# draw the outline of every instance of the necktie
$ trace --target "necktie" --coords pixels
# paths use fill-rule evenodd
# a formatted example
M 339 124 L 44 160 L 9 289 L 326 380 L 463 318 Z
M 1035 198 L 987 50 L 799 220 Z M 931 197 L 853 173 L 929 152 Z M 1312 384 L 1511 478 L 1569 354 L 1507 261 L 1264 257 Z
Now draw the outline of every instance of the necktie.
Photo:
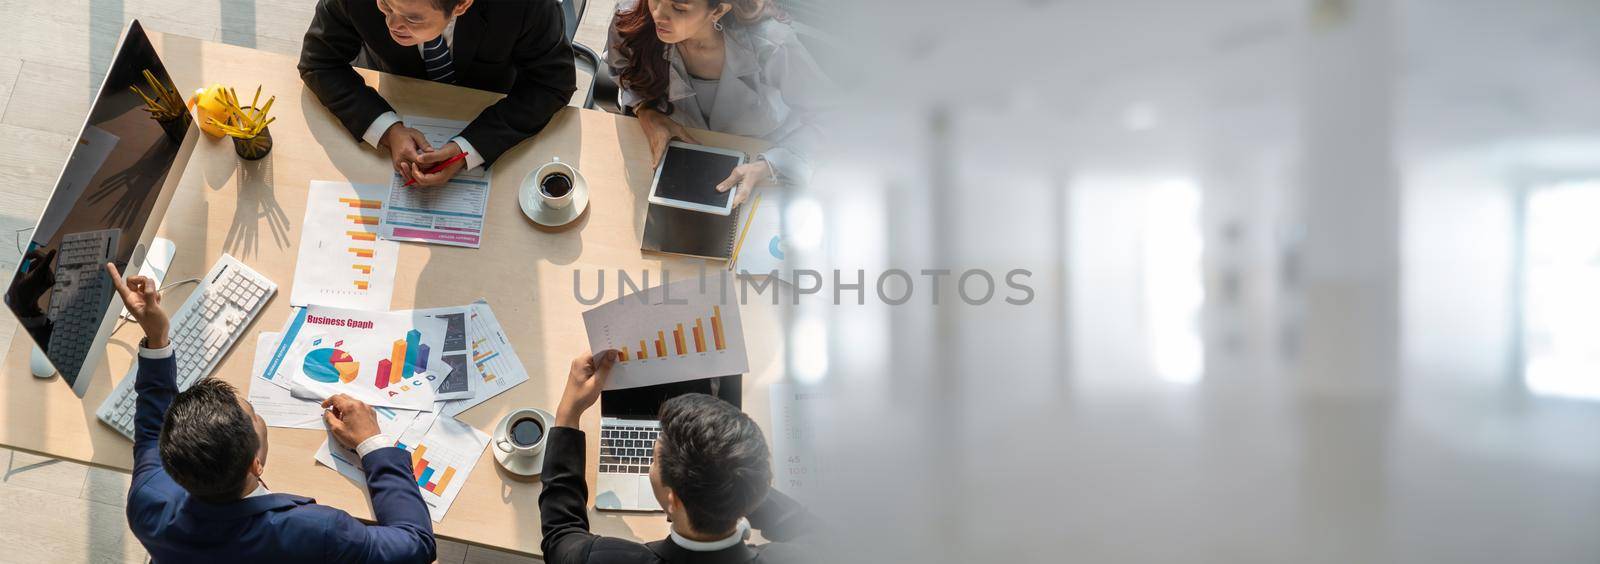
M 453 83 L 454 77 L 452 54 L 442 34 L 431 42 L 425 43 L 423 47 L 423 54 L 424 64 L 429 79 L 436 82 Z

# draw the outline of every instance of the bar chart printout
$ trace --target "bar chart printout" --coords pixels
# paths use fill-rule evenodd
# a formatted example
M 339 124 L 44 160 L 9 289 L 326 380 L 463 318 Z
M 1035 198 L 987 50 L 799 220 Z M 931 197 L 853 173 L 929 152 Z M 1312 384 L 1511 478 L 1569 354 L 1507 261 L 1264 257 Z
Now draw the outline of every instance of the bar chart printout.
M 591 350 L 617 349 L 621 354 L 606 389 L 621 389 L 748 372 L 748 363 L 738 305 L 720 303 L 716 283 L 708 281 L 702 294 L 700 280 L 690 279 L 648 289 L 639 294 L 633 294 L 601 305 L 583 314 Z
M 358 454 L 355 450 L 342 446 L 329 431 L 329 436 L 320 446 L 314 457 L 316 461 L 335 470 L 357 484 L 366 485 L 365 474 Z M 421 417 L 425 417 L 431 422 L 432 415 L 410 410 L 398 410 L 381 407 L 373 408 L 381 433 L 392 437 L 400 436 Z
M 300 225 L 301 235 L 291 300 L 293 306 L 318 305 L 382 311 L 390 308 L 400 244 L 378 238 L 387 186 L 313 181 L 308 192 L 305 218 Z
M 436 522 L 442 520 L 488 444 L 490 436 L 449 416 L 423 416 L 402 434 L 395 445 L 410 453 L 413 475 L 425 503 L 429 509 L 431 519 Z M 423 427 L 424 419 L 432 419 L 431 425 Z
M 504 328 L 499 324 L 487 302 L 480 300 L 470 305 L 466 320 L 470 355 L 469 360 L 477 380 L 471 398 L 447 402 L 442 409 L 445 415 L 454 416 L 528 380 L 529 376 L 519 359 Z

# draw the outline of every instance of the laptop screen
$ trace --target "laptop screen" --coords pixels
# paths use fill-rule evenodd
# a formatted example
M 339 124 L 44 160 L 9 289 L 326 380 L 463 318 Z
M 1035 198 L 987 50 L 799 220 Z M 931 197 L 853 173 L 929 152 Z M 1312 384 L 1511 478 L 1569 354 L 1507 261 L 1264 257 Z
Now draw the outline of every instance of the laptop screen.
M 715 396 L 737 407 L 741 407 L 742 379 L 740 375 L 725 376 L 602 392 L 601 411 L 603 417 L 637 420 L 655 420 L 662 404 L 670 398 L 689 393 L 702 393 Z

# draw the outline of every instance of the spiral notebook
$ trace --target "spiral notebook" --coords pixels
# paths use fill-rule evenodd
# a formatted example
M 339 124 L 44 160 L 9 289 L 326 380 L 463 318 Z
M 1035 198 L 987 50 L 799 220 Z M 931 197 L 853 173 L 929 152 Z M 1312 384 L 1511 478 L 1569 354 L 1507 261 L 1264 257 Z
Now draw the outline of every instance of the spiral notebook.
M 770 258 L 783 259 L 778 236 L 777 212 L 770 205 L 762 206 L 762 195 L 758 194 L 725 216 L 653 204 L 649 204 L 641 249 L 647 251 L 729 261 L 731 270 L 747 264 L 752 272 L 764 273 L 770 270 L 767 266 Z

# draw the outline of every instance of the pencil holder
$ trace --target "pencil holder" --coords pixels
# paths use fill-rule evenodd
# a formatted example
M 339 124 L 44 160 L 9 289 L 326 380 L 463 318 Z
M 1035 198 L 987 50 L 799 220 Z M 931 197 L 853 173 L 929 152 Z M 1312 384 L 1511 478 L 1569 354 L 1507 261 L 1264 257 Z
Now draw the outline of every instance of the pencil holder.
M 255 136 L 246 138 L 236 136 L 232 138 L 236 154 L 241 158 L 247 160 L 257 160 L 263 158 L 269 154 L 273 146 L 273 141 L 269 127 L 263 127 Z M 252 108 L 247 107 L 243 109 L 249 112 Z
M 270 97 L 264 105 L 256 106 L 260 99 L 261 90 L 259 86 L 250 106 L 239 104 L 237 94 L 230 88 L 225 90 L 221 102 L 227 116 L 226 120 L 220 120 L 214 116 L 207 118 L 206 123 L 234 139 L 235 150 L 238 156 L 246 160 L 258 160 L 270 153 L 273 144 L 271 134 L 267 127 L 275 118 L 267 117 L 276 97 Z

